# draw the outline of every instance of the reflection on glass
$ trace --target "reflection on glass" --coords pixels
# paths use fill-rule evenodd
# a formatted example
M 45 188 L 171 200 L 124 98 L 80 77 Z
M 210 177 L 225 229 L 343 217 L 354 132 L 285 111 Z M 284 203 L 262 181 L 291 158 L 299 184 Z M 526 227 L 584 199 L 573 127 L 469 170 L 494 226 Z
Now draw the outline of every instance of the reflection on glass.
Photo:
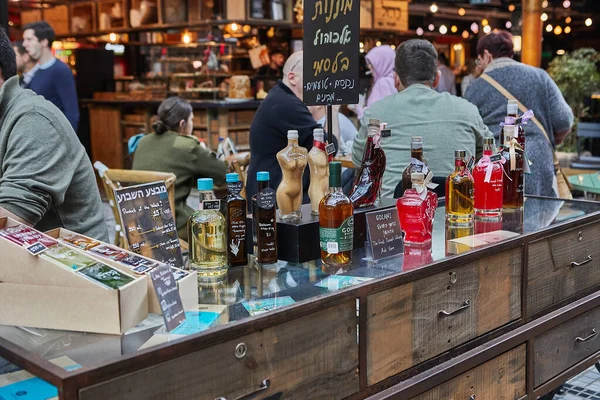
M 403 271 L 406 271 L 420 267 L 433 262 L 432 251 L 432 245 L 431 241 L 426 244 L 414 244 L 406 243 L 404 247 L 404 252 Z
M 503 228 L 503 222 L 501 218 L 496 220 L 487 220 L 475 218 L 475 234 L 479 234 L 492 232 L 504 229 Z
M 502 220 L 502 229 L 506 231 L 522 234 L 523 232 L 523 221 L 524 213 L 523 209 L 506 209 L 506 207 L 503 211 Z
M 456 226 L 451 223 L 446 223 L 446 256 L 460 254 L 473 249 L 472 239 L 467 238 L 474 234 L 474 226 L 472 222 L 470 225 Z M 459 239 L 465 239 L 463 240 L 457 240 Z

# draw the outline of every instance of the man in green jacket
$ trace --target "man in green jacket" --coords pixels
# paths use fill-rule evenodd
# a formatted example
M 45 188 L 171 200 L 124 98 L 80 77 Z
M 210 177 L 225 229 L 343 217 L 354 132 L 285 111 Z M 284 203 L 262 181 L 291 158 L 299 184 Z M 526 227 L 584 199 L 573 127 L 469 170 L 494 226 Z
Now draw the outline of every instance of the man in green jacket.
M 64 114 L 53 104 L 29 90 L 21 89 L 16 71 L 16 57 L 9 40 L 4 31 L 0 30 L 0 217 L 10 217 L 42 231 L 62 227 L 107 242 L 108 236 L 100 196 L 91 164 L 84 149 Z
M 434 176 L 446 177 L 454 171 L 454 150 L 466 150 L 468 157 L 472 156 L 481 157 L 483 149 L 483 137 L 491 137 L 491 133 L 482 120 L 476 107 L 465 100 L 447 93 L 439 93 L 434 90 L 440 79 L 440 73 L 437 66 L 437 52 L 431 43 L 425 40 L 414 39 L 404 42 L 398 49 L 396 53 L 394 79 L 399 92 L 374 103 L 364 114 L 359 133 L 354 141 L 352 155 L 354 164 L 360 167 L 367 137 L 367 127 L 369 119 L 377 119 L 388 124 L 387 128 L 391 130 L 391 136 L 381 138 L 381 147 L 386 154 L 387 163 L 382 184 L 382 197 L 393 197 L 395 188 L 402 178 L 402 172 L 410 163 L 410 145 L 412 136 L 422 136 L 424 145 L 423 153 Z

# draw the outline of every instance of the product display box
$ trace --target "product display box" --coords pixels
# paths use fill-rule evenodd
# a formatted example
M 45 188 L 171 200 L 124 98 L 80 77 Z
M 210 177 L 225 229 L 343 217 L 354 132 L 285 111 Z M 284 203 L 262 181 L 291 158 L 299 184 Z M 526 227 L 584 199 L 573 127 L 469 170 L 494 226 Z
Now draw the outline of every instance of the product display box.
M 320 259 L 319 217 L 310 214 L 310 204 L 304 204 L 302 207 L 302 220 L 296 223 L 277 221 L 277 233 L 278 259 L 290 262 L 305 262 Z M 369 212 L 391 208 L 395 208 L 395 199 L 382 199 L 379 205 L 369 207 L 354 209 L 354 249 L 363 248 L 367 237 L 367 230 L 365 214 Z M 250 237 L 251 239 L 252 225 L 252 220 L 248 219 Z M 249 250 L 253 249 L 251 240 L 249 242 Z
M 501 230 L 491 232 L 478 234 L 449 240 L 447 244 L 447 253 L 454 255 L 459 254 L 506 240 L 507 240 L 520 235 L 518 233 Z
M 103 243 L 63 228 L 58 228 L 45 233 L 51 237 L 57 239 L 66 245 L 84 252 L 93 257 L 101 259 L 106 264 L 123 272 L 146 280 L 148 296 L 148 312 L 158 314 L 162 313 L 152 282 L 148 273 L 153 267 L 159 265 L 157 261 L 151 259 L 108 244 Z M 187 271 L 172 267 L 185 311 L 197 310 L 198 302 L 198 292 L 197 273 L 193 271 Z
M 101 259 L 61 245 L 48 236 L 9 218 L 0 218 L 0 297 L 4 305 L 0 308 L 0 324 L 110 334 L 120 334 L 133 327 L 148 316 L 147 284 L 145 280 L 111 267 Z

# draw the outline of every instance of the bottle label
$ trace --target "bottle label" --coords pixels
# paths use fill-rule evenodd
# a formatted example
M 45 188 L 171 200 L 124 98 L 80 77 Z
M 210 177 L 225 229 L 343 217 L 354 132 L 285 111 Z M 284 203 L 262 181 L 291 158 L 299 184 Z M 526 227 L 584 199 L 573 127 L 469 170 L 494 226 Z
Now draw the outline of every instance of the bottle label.
M 227 184 L 228 192 L 233 195 L 238 195 L 241 191 L 243 187 L 243 182 L 239 181 L 237 182 L 228 182 Z
M 229 212 L 229 221 L 230 227 L 229 234 L 229 250 L 231 254 L 236 258 L 241 248 L 246 239 L 246 215 L 244 209 L 234 209 Z
M 331 144 L 327 144 L 325 148 L 326 153 L 328 156 L 333 154 L 336 152 L 335 143 L 329 143 Z
M 354 217 L 350 216 L 337 228 L 325 228 L 321 227 L 319 228 L 321 249 L 329 254 L 336 254 L 340 252 L 351 251 L 353 248 Z
M 205 200 L 201 202 L 200 207 L 201 210 L 220 210 L 220 200 Z
M 256 199 L 259 207 L 265 209 L 271 209 L 275 207 L 276 196 L 276 192 L 272 188 L 268 187 L 257 194 Z

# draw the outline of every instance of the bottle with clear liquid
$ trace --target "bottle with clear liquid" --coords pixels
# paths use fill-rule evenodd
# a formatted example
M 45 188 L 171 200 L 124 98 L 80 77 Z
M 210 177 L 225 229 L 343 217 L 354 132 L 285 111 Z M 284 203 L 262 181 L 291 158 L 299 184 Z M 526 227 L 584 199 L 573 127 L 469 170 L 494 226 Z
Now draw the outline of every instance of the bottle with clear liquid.
M 230 267 L 245 265 L 248 263 L 246 243 L 247 214 L 246 211 L 246 200 L 239 194 L 243 186 L 237 173 L 227 173 L 226 178 L 228 193 L 223 202 L 224 203 L 225 215 L 227 223 L 227 259 Z
M 411 188 L 405 191 L 403 196 L 397 200 L 396 204 L 399 215 L 401 228 L 404 233 L 404 243 L 417 244 L 424 244 L 431 243 L 432 237 L 433 223 L 437 206 L 437 194 L 427 189 L 424 183 L 424 177 L 423 173 L 417 172 L 411 173 Z
M 276 199 L 275 191 L 269 187 L 270 176 L 269 172 L 263 171 L 258 171 L 256 177 L 257 179 L 258 191 L 252 198 L 254 239 L 255 249 L 254 254 L 258 262 L 262 264 L 269 264 L 277 262 L 277 246 L 276 223 Z
M 522 150 L 519 149 L 520 145 L 518 138 L 518 128 L 514 125 L 505 125 L 503 128 L 505 142 L 501 150 L 501 154 L 506 160 L 503 166 L 504 170 L 503 185 L 503 205 L 504 211 L 518 211 L 523 209 L 524 197 L 524 185 L 523 166 L 524 160 Z
M 412 187 L 411 178 L 411 174 L 415 172 L 421 172 L 426 176 L 429 171 L 426 160 L 423 154 L 423 140 L 421 136 L 412 136 L 411 139 L 411 162 L 409 166 L 403 171 L 402 178 L 402 188 L 403 192 L 404 192 Z
M 341 162 L 331 162 L 329 165 L 329 192 L 321 201 L 319 208 L 319 231 L 322 263 L 331 267 L 346 266 L 350 264 L 352 260 L 352 255 L 354 235 L 354 227 L 353 206 L 350 200 L 342 191 L 341 176 Z
M 475 194 L 474 199 L 475 214 L 476 218 L 501 218 L 502 214 L 503 200 L 503 177 L 502 164 L 492 159 L 494 151 L 494 138 L 484 138 L 483 149 L 483 156 L 478 162 L 473 172 Z M 495 157 L 501 158 L 500 154 Z
M 308 152 L 306 148 L 299 146 L 298 139 L 298 131 L 294 130 L 290 130 L 287 134 L 288 140 L 288 145 L 276 155 L 277 159 L 282 171 L 282 179 L 277 189 L 276 196 L 281 220 L 298 220 L 302 218 L 301 210 L 303 194 L 303 174 L 308 161 L 307 156 Z
M 312 149 L 308 152 L 308 163 L 310 171 L 310 183 L 308 192 L 311 204 L 311 215 L 318 215 L 319 211 L 318 210 L 321 199 L 327 194 L 329 182 L 328 183 L 329 170 L 328 157 L 325 150 L 324 135 L 323 129 L 318 128 L 313 131 L 314 140 Z
M 226 223 L 225 218 L 220 211 L 220 201 L 216 199 L 213 190 L 213 178 L 204 178 L 197 181 L 200 200 L 199 210 L 193 213 L 188 220 L 188 232 L 190 255 L 190 268 L 197 271 L 199 281 L 211 281 L 220 279 L 227 274 L 228 267 L 226 249 Z
M 466 155 L 466 151 L 458 149 L 455 153 L 455 170 L 446 180 L 446 218 L 449 223 L 457 225 L 466 224 L 472 224 L 474 215 L 474 181 L 466 165 L 465 159 Z

